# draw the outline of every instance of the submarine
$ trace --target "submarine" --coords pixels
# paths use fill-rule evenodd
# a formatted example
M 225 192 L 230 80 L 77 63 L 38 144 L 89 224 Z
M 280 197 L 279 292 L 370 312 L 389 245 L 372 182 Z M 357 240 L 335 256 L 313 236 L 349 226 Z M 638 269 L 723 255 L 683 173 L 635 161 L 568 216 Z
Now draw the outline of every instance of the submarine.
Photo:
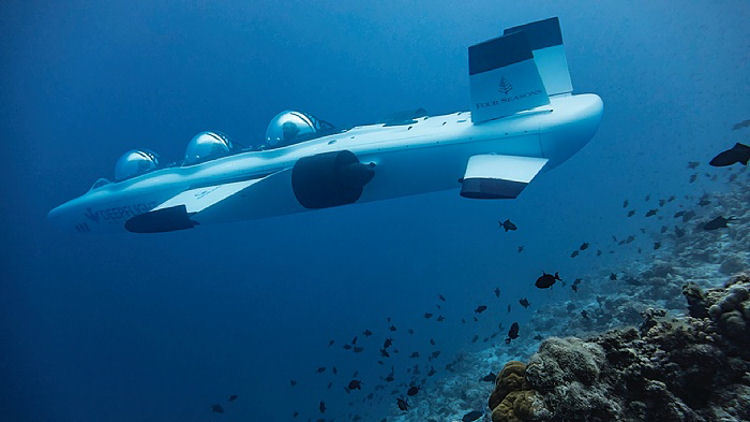
M 422 109 L 397 113 L 379 122 L 341 129 L 308 113 L 290 110 L 277 114 L 268 125 L 262 145 L 246 149 L 219 131 L 200 132 L 189 141 L 182 162 L 163 166 L 159 155 L 145 148 L 128 151 L 116 161 L 113 180 L 98 179 L 86 193 L 49 211 L 48 220 L 61 229 L 82 233 L 130 232 L 135 233 L 156 233 L 190 229 L 214 223 L 256 219 L 457 188 L 462 197 L 472 199 L 515 199 L 536 176 L 562 164 L 591 140 L 600 123 L 604 104 L 598 95 L 589 92 L 574 95 L 558 17 L 505 29 L 501 35 L 468 48 L 468 66 L 471 109 L 444 115 L 429 115 Z

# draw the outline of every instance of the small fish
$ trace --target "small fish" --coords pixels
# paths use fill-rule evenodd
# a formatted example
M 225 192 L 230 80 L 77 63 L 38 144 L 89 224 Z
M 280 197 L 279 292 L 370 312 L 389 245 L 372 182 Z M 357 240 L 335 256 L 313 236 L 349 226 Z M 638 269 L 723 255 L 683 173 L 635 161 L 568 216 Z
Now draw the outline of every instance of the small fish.
M 413 386 L 409 388 L 407 392 L 407 396 L 415 396 L 419 391 L 419 387 L 417 386 Z
M 750 159 L 750 146 L 745 145 L 740 143 L 736 143 L 735 146 L 728 150 L 722 152 L 712 159 L 709 164 L 715 167 L 720 167 L 729 166 L 736 163 L 740 163 L 747 166 L 748 162 Z
M 425 313 L 424 316 L 425 319 L 428 319 L 432 317 L 434 315 L 431 313 Z
M 517 322 L 513 322 L 510 328 L 508 333 L 508 337 L 505 339 L 506 344 L 510 344 L 511 340 L 518 338 L 519 334 L 519 325 Z
M 668 231 L 668 227 L 666 226 L 662 226 L 660 230 L 661 235 L 662 234 L 667 232 Z
M 332 367 L 332 372 L 335 376 L 337 373 L 337 369 L 334 365 L 334 367 Z
M 661 246 L 661 242 L 657 242 L 659 241 L 655 242 L 654 241 L 653 249 L 656 250 L 660 248 Z
M 649 209 L 645 215 L 645 217 L 649 217 L 655 215 L 657 213 L 658 209 Z
M 673 216 L 673 218 L 677 218 L 682 217 L 685 213 L 685 211 L 684 210 L 676 212 Z
M 540 341 L 544 338 L 540 335 L 537 335 L 532 338 L 535 340 Z
M 496 287 L 494 290 L 494 293 L 497 298 L 501 297 L 500 296 L 500 289 Z
M 703 226 L 703 230 L 709 231 L 718 229 L 723 228 L 728 228 L 727 223 L 735 220 L 735 217 L 724 218 L 723 216 L 719 216 L 707 222 Z
M 672 195 L 667 199 L 667 202 L 671 202 L 674 201 L 675 197 L 676 196 Z
M 323 373 L 326 369 L 326 367 L 319 367 L 318 369 L 317 367 L 316 373 Z
M 351 342 L 352 345 L 355 345 L 357 343 L 358 337 L 356 336 L 354 336 Z
M 290 384 L 292 387 L 296 386 L 297 382 L 296 380 L 292 379 L 290 380 Z
M 445 297 L 441 294 L 438 294 L 439 301 L 440 300 L 444 302 L 446 301 Z
M 524 307 L 525 309 L 529 307 L 530 306 L 530 302 L 525 297 L 519 300 L 520 305 Z
M 689 169 L 693 169 L 697 168 L 700 163 L 696 161 L 689 161 L 687 167 Z
M 666 200 L 664 199 L 659 199 L 658 204 L 659 202 L 659 207 L 663 207 L 666 203 Z
M 349 382 L 348 387 L 349 390 L 355 390 L 353 389 L 361 390 L 361 380 L 354 379 Z
M 697 178 L 697 174 L 692 174 L 694 175 L 691 175 L 689 179 L 689 183 L 694 183 Z
M 598 249 L 596 255 L 597 256 L 601 256 L 602 252 L 600 249 Z
M 464 415 L 462 419 L 462 422 L 471 422 L 475 421 L 479 418 L 485 414 L 483 412 L 474 410 Z
M 334 343 L 335 341 L 334 340 L 330 340 L 328 344 L 328 347 L 331 347 Z
M 478 314 L 479 314 L 486 310 L 487 308 L 488 307 L 484 305 L 480 305 L 473 311 Z
M 411 336 L 412 335 L 414 334 L 414 330 L 410 328 L 409 327 L 408 332 Z
M 553 275 L 543 272 L 543 275 L 536 280 L 535 285 L 538 288 L 549 288 L 554 284 L 556 280 L 561 280 L 557 272 Z
M 476 343 L 476 341 L 477 341 L 479 337 L 478 335 L 474 335 L 471 341 L 472 343 Z
M 325 403 L 324 401 L 320 401 L 319 405 L 319 409 L 320 413 L 325 413 L 326 407 Z
M 406 400 L 402 398 L 397 398 L 397 405 L 400 410 L 404 411 L 408 410 L 409 406 Z
M 649 194 L 648 193 L 645 197 L 645 200 L 646 202 L 650 200 L 651 195 Z
M 397 328 L 393 325 L 392 324 L 389 328 L 390 331 L 397 331 Z
M 517 251 L 519 253 L 520 253 L 524 250 L 524 246 L 518 246 Z
M 587 242 L 583 242 L 579 248 L 581 251 L 585 250 L 589 247 L 589 243 Z
M 430 356 L 430 359 L 434 359 L 438 358 L 441 353 L 441 351 L 437 350 L 435 351 L 433 351 Z
M 439 315 L 436 319 L 437 322 L 441 322 L 445 320 L 445 317 L 441 315 Z
M 631 216 L 635 215 L 635 210 L 630 210 L 627 215 L 627 217 L 633 217 Z
M 617 275 L 615 273 L 611 273 L 609 277 L 609 279 L 613 281 L 616 280 L 617 280 Z
M 436 372 L 437 371 L 433 368 L 435 367 L 431 367 L 430 371 L 426 374 L 429 376 L 433 376 Z
M 707 199 L 701 199 L 698 203 L 699 206 L 706 206 L 711 204 L 711 201 Z
M 732 129 L 733 131 L 736 130 L 746 127 L 750 127 L 750 119 L 748 119 L 737 123 L 733 125 Z
M 419 358 L 419 352 L 413 352 L 410 356 L 410 358 Z
M 579 254 L 579 250 L 575 250 L 571 253 L 570 257 L 573 258 L 577 257 Z
M 224 411 L 223 407 L 219 404 L 212 404 L 211 407 L 212 412 L 217 413 L 223 414 L 224 412 Z
M 381 356 L 384 357 L 390 357 L 390 356 L 386 349 L 380 349 Z
M 517 230 L 517 226 L 508 219 L 502 222 L 498 220 L 499 228 L 504 228 L 505 232 Z
M 489 374 L 481 378 L 480 381 L 491 382 L 495 382 L 496 378 L 496 374 L 492 373 L 494 372 L 489 372 Z
M 392 339 L 390 338 L 386 338 L 384 342 L 383 348 L 386 349 L 392 345 Z
M 363 332 L 363 335 L 367 337 L 371 336 L 373 334 L 369 329 L 365 329 Z
M 430 342 L 430 344 L 434 346 L 436 344 L 435 340 L 431 338 L 429 342 Z
M 351 350 L 352 348 L 353 347 L 349 344 L 342 345 L 343 349 L 347 350 Z
M 358 346 L 357 346 L 353 347 L 354 354 L 355 353 L 361 353 L 364 349 L 365 348 Z
M 687 211 L 683 214 L 682 218 L 682 222 L 687 222 L 691 220 L 692 218 L 696 216 L 696 213 L 693 211 Z
M 589 319 L 588 314 L 586 310 L 582 310 L 581 313 L 581 314 L 583 318 L 588 320 Z
M 625 208 L 629 207 L 628 206 L 629 202 L 626 198 L 626 200 L 624 200 L 622 207 Z

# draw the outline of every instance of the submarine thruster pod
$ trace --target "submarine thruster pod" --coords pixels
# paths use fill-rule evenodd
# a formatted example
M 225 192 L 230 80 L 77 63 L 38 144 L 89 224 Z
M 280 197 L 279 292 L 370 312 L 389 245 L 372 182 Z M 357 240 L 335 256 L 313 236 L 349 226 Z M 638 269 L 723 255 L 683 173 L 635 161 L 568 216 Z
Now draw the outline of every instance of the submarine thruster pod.
M 291 145 L 318 137 L 332 132 L 335 128 L 329 123 L 318 119 L 311 115 L 297 111 L 286 110 L 276 115 L 270 122 L 266 130 L 265 143 L 267 148 L 276 148 Z
M 157 154 L 148 150 L 130 150 L 121 156 L 117 161 L 115 167 L 115 181 L 121 181 L 150 172 L 158 168 L 159 163 Z
M 183 165 L 186 166 L 200 163 L 228 155 L 232 152 L 233 146 L 230 140 L 223 134 L 219 132 L 206 131 L 199 133 L 192 138 L 187 146 Z

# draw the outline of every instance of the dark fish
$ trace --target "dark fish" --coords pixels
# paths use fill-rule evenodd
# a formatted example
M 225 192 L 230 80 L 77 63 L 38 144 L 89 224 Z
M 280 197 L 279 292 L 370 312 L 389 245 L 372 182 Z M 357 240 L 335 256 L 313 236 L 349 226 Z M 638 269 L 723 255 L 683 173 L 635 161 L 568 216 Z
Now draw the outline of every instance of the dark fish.
M 683 210 L 681 211 L 679 211 L 675 213 L 673 217 L 676 218 L 682 217 L 685 213 L 685 211 Z
M 588 314 L 586 310 L 582 310 L 581 313 L 582 317 L 585 319 L 589 319 Z
M 694 175 L 691 175 L 689 179 L 689 183 L 694 183 L 697 178 L 697 174 L 692 174 Z
M 353 347 L 354 354 L 355 353 L 359 353 L 363 351 L 364 349 L 365 348 L 358 346 L 357 346 Z
M 508 333 L 508 337 L 505 339 L 506 344 L 510 344 L 511 340 L 518 338 L 519 334 L 519 325 L 517 322 L 513 322 L 511 326 Z
M 705 206 L 711 204 L 711 201 L 707 199 L 701 199 L 698 203 L 699 206 Z
M 464 415 L 462 419 L 462 422 L 473 422 L 485 414 L 483 412 L 474 410 Z
M 334 365 L 334 367 L 332 367 L 332 372 L 335 376 L 337 373 L 337 369 Z
M 437 322 L 441 322 L 445 320 L 445 317 L 441 315 L 439 315 L 436 319 Z
M 430 344 L 434 346 L 436 343 L 434 340 L 434 339 L 431 338 L 430 340 Z
M 510 313 L 511 311 L 511 306 L 509 303 L 507 307 L 507 312 Z
M 689 169 L 693 169 L 697 168 L 700 163 L 696 161 L 689 161 L 687 167 Z
M 673 196 L 672 194 L 667 200 L 667 202 L 672 202 L 675 198 L 674 194 Z
M 496 374 L 492 373 L 494 372 L 489 372 L 489 374 L 481 378 L 480 381 L 491 382 L 495 382 L 496 378 Z
M 602 251 L 598 249 L 596 255 L 599 256 L 602 254 Z
M 524 307 L 525 309 L 529 307 L 530 306 L 530 302 L 526 299 L 528 298 L 523 298 L 519 300 L 520 305 Z
M 410 356 L 410 358 L 419 358 L 419 352 L 413 352 Z
M 369 329 L 365 329 L 363 332 L 363 335 L 367 337 L 371 336 L 373 334 Z
M 433 368 L 435 367 L 431 367 L 430 371 L 426 374 L 429 376 L 433 376 L 436 372 L 437 371 Z
M 335 341 L 334 340 L 330 340 L 328 344 L 329 347 L 333 345 Z
M 661 232 L 662 234 L 668 231 L 668 227 L 666 226 L 662 226 L 660 230 L 660 234 Z
M 663 207 L 666 203 L 666 200 L 664 199 L 659 199 L 659 207 Z
M 393 325 L 392 324 L 389 328 L 390 331 L 395 331 L 398 329 Z
M 611 273 L 609 277 L 609 279 L 615 281 L 613 280 L 617 280 L 617 275 L 615 273 Z
M 656 250 L 660 248 L 661 247 L 661 243 L 659 242 L 654 242 L 653 249 Z
M 650 196 L 652 195 L 648 194 L 647 194 L 645 198 L 645 201 L 649 201 L 650 200 Z
M 517 253 L 521 253 L 524 249 L 524 246 L 518 246 L 517 251 L 519 252 Z
M 682 218 L 682 222 L 687 222 L 691 220 L 692 218 L 696 216 L 696 213 L 693 211 L 687 211 L 683 214 Z
M 386 349 L 380 349 L 381 356 L 385 357 L 389 357 L 390 356 Z
M 408 410 L 409 406 L 405 399 L 401 398 L 397 398 L 397 405 L 400 410 L 404 411 Z
M 383 348 L 386 349 L 392 345 L 392 339 L 390 338 L 386 338 L 384 342 Z
M 549 288 L 554 284 L 556 280 L 561 280 L 557 272 L 553 275 L 543 272 L 543 275 L 536 280 L 535 285 L 538 288 Z
M 345 350 L 351 350 L 352 348 L 353 347 L 349 344 L 344 344 L 346 345 L 342 346 Z
M 424 318 L 428 319 L 432 317 L 434 315 L 431 313 L 425 313 L 424 316 Z
M 299 414 L 299 412 L 298 411 L 294 411 L 293 414 L 293 418 L 296 418 Z
M 627 215 L 627 217 L 631 217 L 635 214 L 635 210 L 630 210 Z
M 572 252 L 570 256 L 571 258 L 575 258 L 579 254 L 579 250 L 576 250 Z
M 357 341 L 358 337 L 356 336 L 354 336 L 351 342 L 352 345 L 355 345 Z
M 320 367 L 318 368 L 317 368 L 316 372 L 319 373 L 323 373 L 326 369 L 326 367 Z
M 746 127 L 750 127 L 750 119 L 748 119 L 737 123 L 733 125 L 732 130 L 737 130 Z
M 499 298 L 500 294 L 500 290 L 499 288 L 495 288 L 494 291 L 495 296 Z
M 216 413 L 220 413 L 223 414 L 224 412 L 224 411 L 223 407 L 219 404 L 212 404 L 211 407 L 212 412 Z
M 658 209 L 649 209 L 645 215 L 645 217 L 649 217 L 655 215 L 657 213 Z
M 474 335 L 471 341 L 473 343 L 475 343 L 479 338 L 479 336 L 478 335 Z
M 439 300 L 443 301 L 444 302 L 446 301 L 445 297 L 441 294 L 438 295 Z
M 583 242 L 579 248 L 581 251 L 585 250 L 589 247 L 589 243 L 587 242 Z
M 532 338 L 535 340 L 540 341 L 544 338 L 540 335 L 537 335 Z
M 414 334 L 414 330 L 410 328 L 409 330 L 408 328 L 408 332 L 411 336 L 412 335 Z
M 475 313 L 479 314 L 481 313 L 487 309 L 487 306 L 483 305 L 479 305 L 474 311 Z
M 709 221 L 703 225 L 703 230 L 709 231 L 718 229 L 723 228 L 728 228 L 727 223 L 737 219 L 733 217 L 726 218 L 719 216 Z
M 361 380 L 354 379 L 349 382 L 348 387 L 349 390 L 353 390 L 356 389 L 361 390 Z
M 630 202 L 626 199 L 625 201 L 624 199 L 623 206 L 621 207 L 626 208 L 627 208 L 627 207 L 629 203 Z
M 321 413 L 325 413 L 326 407 L 325 403 L 324 401 L 320 401 L 319 405 L 319 409 Z
M 508 219 L 502 222 L 498 220 L 499 228 L 504 228 L 505 232 L 517 230 L 517 226 Z
M 417 386 L 413 386 L 408 389 L 407 394 L 409 396 L 415 396 L 419 391 L 419 387 Z
M 625 243 L 627 244 L 631 243 L 635 240 L 635 236 L 631 235 L 625 239 Z
M 722 152 L 712 159 L 709 164 L 712 166 L 719 167 L 728 166 L 737 163 L 742 163 L 743 165 L 747 165 L 750 158 L 750 146 L 745 145 L 737 142 L 734 147 L 728 150 Z
M 293 388 L 297 383 L 297 381 L 293 379 L 292 380 L 291 378 L 290 383 Z

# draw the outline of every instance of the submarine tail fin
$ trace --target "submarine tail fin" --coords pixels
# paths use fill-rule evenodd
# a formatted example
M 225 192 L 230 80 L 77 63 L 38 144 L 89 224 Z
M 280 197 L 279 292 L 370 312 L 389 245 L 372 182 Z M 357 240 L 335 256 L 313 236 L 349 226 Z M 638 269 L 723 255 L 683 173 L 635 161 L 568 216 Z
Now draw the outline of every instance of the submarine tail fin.
M 509 116 L 521 111 L 527 110 L 549 103 L 549 98 L 539 72 L 525 31 L 517 31 L 469 47 L 469 65 L 471 100 L 471 117 L 474 124 L 498 118 Z
M 525 33 L 539 73 L 548 95 L 568 94 L 572 92 L 572 84 L 562 38 L 561 28 L 557 16 L 547 19 L 505 29 L 503 34 L 507 35 L 520 32 Z

